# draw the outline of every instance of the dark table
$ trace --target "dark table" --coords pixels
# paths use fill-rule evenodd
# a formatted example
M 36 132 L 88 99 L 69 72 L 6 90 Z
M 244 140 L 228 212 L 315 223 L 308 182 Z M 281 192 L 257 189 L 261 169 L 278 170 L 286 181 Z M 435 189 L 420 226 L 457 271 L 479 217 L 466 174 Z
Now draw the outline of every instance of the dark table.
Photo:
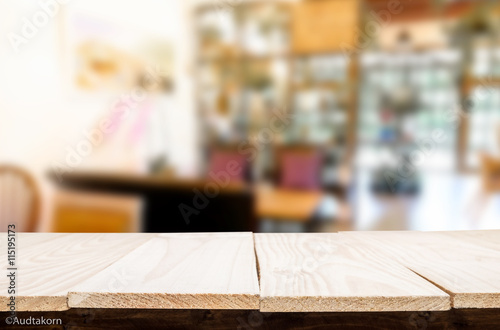
M 109 173 L 83 172 L 73 172 L 64 174 L 63 180 L 59 180 L 55 173 L 49 173 L 50 178 L 62 188 L 83 191 L 142 196 L 145 204 L 143 210 L 144 232 L 209 232 L 232 231 L 256 231 L 255 201 L 253 189 L 247 185 L 238 183 L 220 184 L 216 182 L 199 179 L 184 179 L 163 175 L 152 175 Z

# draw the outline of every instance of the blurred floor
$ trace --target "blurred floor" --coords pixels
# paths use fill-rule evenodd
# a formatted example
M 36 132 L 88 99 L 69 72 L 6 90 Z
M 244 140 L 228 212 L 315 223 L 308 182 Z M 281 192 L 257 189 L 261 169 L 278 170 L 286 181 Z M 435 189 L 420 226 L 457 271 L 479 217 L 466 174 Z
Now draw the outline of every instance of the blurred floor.
M 473 212 L 480 190 L 480 180 L 478 176 L 435 172 L 421 173 L 421 192 L 414 196 L 383 196 L 372 193 L 369 189 L 369 180 L 370 176 L 367 171 L 359 171 L 357 177 L 357 185 L 354 192 L 354 206 L 355 212 L 354 230 L 417 230 L 428 231 L 451 230 L 500 229 L 500 194 L 492 195 L 485 198 L 483 205 L 479 205 L 480 211 Z

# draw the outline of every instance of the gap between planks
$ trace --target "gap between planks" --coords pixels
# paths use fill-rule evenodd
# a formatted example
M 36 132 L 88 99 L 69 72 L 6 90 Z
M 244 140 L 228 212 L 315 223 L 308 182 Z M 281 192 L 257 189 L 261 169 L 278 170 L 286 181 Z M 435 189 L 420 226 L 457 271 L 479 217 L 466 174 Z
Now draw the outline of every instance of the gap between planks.
M 323 234 L 255 234 L 255 245 L 259 262 L 260 282 L 260 310 L 266 312 L 340 312 L 363 311 L 429 311 L 450 309 L 450 296 L 428 281 L 415 274 L 383 253 L 371 253 L 370 258 L 366 257 L 365 247 L 354 245 L 342 235 L 331 233 Z
M 81 308 L 155 308 L 178 309 L 259 309 L 259 288 L 256 269 L 256 260 L 252 233 L 194 233 L 160 234 L 125 256 L 106 269 L 71 290 L 68 295 L 68 303 L 70 307 Z M 112 289 L 110 285 L 118 282 L 117 275 L 123 274 L 122 287 Z
M 68 309 L 67 297 L 69 290 L 80 282 L 104 269 L 150 238 L 153 234 L 142 234 L 138 236 L 133 234 L 101 234 L 75 233 L 71 234 L 53 233 L 16 233 L 16 311 L 59 311 Z M 7 311 L 10 295 L 6 290 L 0 293 L 0 311 Z M 7 240 L 0 239 L 1 247 L 0 258 L 6 262 Z M 0 287 L 9 287 L 7 276 L 1 276 L 0 281 Z
M 440 288 L 449 294 L 453 308 L 500 308 L 500 284 L 498 280 L 500 276 L 500 230 L 478 230 L 476 231 L 429 232 L 344 232 L 343 235 L 350 238 L 354 242 L 365 247 L 369 253 L 385 253 L 392 256 L 395 260 L 423 278 Z

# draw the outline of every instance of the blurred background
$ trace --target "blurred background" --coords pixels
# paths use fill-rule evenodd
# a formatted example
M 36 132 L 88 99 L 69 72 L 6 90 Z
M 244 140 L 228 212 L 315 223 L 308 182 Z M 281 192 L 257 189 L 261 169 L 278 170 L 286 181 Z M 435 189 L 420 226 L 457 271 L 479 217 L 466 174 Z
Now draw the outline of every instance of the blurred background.
M 299 0 L 293 1 L 209 0 L 205 1 L 145 0 L 38 0 L 0 0 L 0 230 L 5 231 L 8 223 L 15 223 L 18 231 L 91 232 L 181 232 L 185 231 L 326 232 L 342 230 L 449 230 L 500 229 L 500 5 L 499 1 L 459 0 Z

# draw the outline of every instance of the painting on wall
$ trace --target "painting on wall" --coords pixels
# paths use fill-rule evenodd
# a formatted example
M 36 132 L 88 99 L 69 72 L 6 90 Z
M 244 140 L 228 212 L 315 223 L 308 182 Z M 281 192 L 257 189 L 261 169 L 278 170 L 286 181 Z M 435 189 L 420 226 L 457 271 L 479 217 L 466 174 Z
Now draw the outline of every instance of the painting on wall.
M 62 19 L 61 48 L 65 87 L 69 89 L 68 96 L 82 104 L 89 104 L 89 106 L 79 108 L 96 114 L 92 115 L 94 123 L 90 131 L 99 142 L 93 149 L 92 156 L 85 159 L 85 167 L 92 168 L 132 171 L 147 171 L 153 158 L 157 158 L 166 151 L 165 102 L 174 97 L 173 70 L 173 45 L 167 38 L 161 38 L 134 26 L 132 22 L 115 21 L 113 13 L 97 13 L 84 8 L 84 4 L 66 8 Z
M 72 86 L 81 91 L 115 91 L 128 90 L 137 86 L 153 90 L 154 92 L 167 93 L 173 88 L 172 76 L 173 64 L 173 48 L 170 42 L 156 37 L 129 24 L 115 22 L 108 17 L 102 17 L 98 14 L 77 8 L 71 7 L 65 11 L 63 22 L 63 58 L 65 69 L 69 74 Z

